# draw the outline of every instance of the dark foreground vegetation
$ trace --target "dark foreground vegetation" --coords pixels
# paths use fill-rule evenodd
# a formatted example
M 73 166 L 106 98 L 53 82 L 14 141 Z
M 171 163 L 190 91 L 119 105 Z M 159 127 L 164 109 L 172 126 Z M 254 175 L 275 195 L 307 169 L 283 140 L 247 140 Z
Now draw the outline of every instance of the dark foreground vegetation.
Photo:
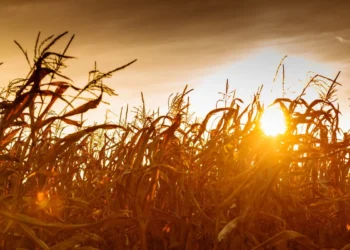
M 286 116 L 287 130 L 285 134 L 274 137 L 264 136 L 258 124 L 264 108 L 259 100 L 260 89 L 251 104 L 246 105 L 227 90 L 217 108 L 209 112 L 202 122 L 193 121 L 188 111 L 187 89 L 169 99 L 169 113 L 163 116 L 155 112 L 146 112 L 144 105 L 134 110 L 135 119 L 128 122 L 129 111 L 122 111 L 119 117 L 100 125 L 84 126 L 85 113 L 103 103 L 102 94 L 116 94 L 101 81 L 128 64 L 105 74 L 95 69 L 91 71 L 89 83 L 80 89 L 60 73 L 68 58 L 66 51 L 72 39 L 61 53 L 52 52 L 52 46 L 67 33 L 41 41 L 39 35 L 35 47 L 33 65 L 24 49 L 18 44 L 32 69 L 27 78 L 13 81 L 1 91 L 0 156 L 0 249 L 133 249 L 153 250 L 173 249 L 342 249 L 350 240 L 349 137 L 339 129 L 339 110 L 334 103 L 338 82 L 319 75 L 313 77 L 299 96 L 292 100 L 284 98 L 275 100 L 275 105 L 280 106 Z M 319 87 L 320 98 L 309 103 L 303 99 L 304 93 L 311 85 Z M 209 120 L 214 116 L 218 117 L 216 128 L 210 128 Z M 75 127 L 69 135 L 63 134 L 65 127 Z

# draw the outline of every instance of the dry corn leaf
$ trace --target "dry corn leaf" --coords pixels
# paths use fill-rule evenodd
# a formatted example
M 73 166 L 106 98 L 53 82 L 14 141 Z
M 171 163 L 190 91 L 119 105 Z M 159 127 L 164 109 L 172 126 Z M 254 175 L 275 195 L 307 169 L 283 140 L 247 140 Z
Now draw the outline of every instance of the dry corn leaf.
M 305 236 L 297 232 L 288 230 L 285 230 L 281 232 L 272 237 L 266 241 L 257 246 L 252 249 L 253 250 L 263 249 L 268 246 L 275 246 L 281 243 L 288 241 L 294 241 L 299 243 L 299 244 L 303 246 L 303 249 L 313 249 L 317 250 L 321 248 L 318 246 Z

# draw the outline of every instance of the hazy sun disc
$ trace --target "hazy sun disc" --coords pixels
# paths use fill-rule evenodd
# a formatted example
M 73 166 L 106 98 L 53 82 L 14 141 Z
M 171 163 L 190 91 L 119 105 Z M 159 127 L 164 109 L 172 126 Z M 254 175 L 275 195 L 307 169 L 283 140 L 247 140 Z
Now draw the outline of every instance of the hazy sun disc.
M 275 136 L 281 134 L 283 134 L 286 130 L 285 118 L 283 113 L 280 109 L 275 106 L 274 106 L 267 108 L 264 112 L 261 118 L 260 123 L 262 129 L 265 134 L 269 136 Z

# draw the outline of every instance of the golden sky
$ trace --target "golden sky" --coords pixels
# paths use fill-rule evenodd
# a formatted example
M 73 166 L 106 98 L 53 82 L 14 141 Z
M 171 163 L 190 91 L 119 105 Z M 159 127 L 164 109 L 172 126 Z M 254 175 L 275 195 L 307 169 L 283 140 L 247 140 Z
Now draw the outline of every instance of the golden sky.
M 87 72 L 92 69 L 96 60 L 99 70 L 107 71 L 135 59 L 139 59 L 136 63 L 107 81 L 108 85 L 116 90 L 119 96 L 109 100 L 113 102 L 109 108 L 118 114 L 120 107 L 128 103 L 132 106 L 140 104 L 140 92 L 143 91 L 149 108 L 166 105 L 168 96 L 172 93 L 181 91 L 186 84 L 195 89 L 191 96 L 193 109 L 201 116 L 215 107 L 219 92 L 224 90 L 227 78 L 232 88 L 236 88 L 238 95 L 248 102 L 259 86 L 265 83 L 266 100 L 279 96 L 275 87 L 275 92 L 271 93 L 272 81 L 279 62 L 286 54 L 286 85 L 292 90 L 301 86 L 298 80 L 305 81 L 308 71 L 313 71 L 334 79 L 339 70 L 342 71 L 339 81 L 344 85 L 339 90 L 339 100 L 342 113 L 341 121 L 345 129 L 350 128 L 350 112 L 349 105 L 350 89 L 347 84 L 350 74 L 350 17 L 348 13 L 350 2 L 346 1 L 229 1 L 223 0 L 166 1 L 70 0 L 51 1 L 33 0 L 3 0 L 0 9 L 0 28 L 2 32 L 0 51 L 0 61 L 5 63 L 0 67 L 0 78 L 4 86 L 11 79 L 25 76 L 28 70 L 24 57 L 12 40 L 17 40 L 31 55 L 37 34 L 40 30 L 43 37 L 68 31 L 76 36 L 68 54 L 79 58 L 68 62 L 68 67 L 63 73 L 72 78 L 77 85 L 82 86 L 87 80 Z M 101 117 L 101 111 L 92 111 L 91 117 Z M 60 51 L 65 45 L 62 41 L 56 48 Z

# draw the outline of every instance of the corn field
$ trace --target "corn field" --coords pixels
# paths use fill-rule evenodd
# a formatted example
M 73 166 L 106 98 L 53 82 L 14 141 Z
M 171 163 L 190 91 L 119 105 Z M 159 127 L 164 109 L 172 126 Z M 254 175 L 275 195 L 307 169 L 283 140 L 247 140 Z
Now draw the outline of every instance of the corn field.
M 95 69 L 89 72 L 89 81 L 82 89 L 74 85 L 70 79 L 61 73 L 71 56 L 66 55 L 72 36 L 62 53 L 56 53 L 51 50 L 66 33 L 41 40 L 39 32 L 35 45 L 33 63 L 26 51 L 17 43 L 31 69 L 27 77 L 14 80 L 0 91 L 0 118 L 0 249 L 15 249 L 89 250 L 98 249 L 162 250 L 169 249 L 223 250 L 274 249 L 350 249 L 350 233 L 349 136 L 339 128 L 340 110 L 336 103 L 336 93 L 340 85 L 337 80 L 318 75 L 311 78 L 300 95 L 293 99 L 279 98 L 273 102 L 284 112 L 287 130 L 284 134 L 273 137 L 264 134 L 259 122 L 265 108 L 259 100 L 261 89 L 257 90 L 251 103 L 246 104 L 226 87 L 226 91 L 215 109 L 209 111 L 202 121 L 195 120 L 189 110 L 188 88 L 169 98 L 169 110 L 165 115 L 146 110 L 144 102 L 132 111 L 122 109 L 119 117 L 98 125 L 84 126 L 84 120 L 89 110 L 97 108 L 103 100 L 103 95 L 115 95 L 114 90 L 103 84 L 103 79 L 131 65 L 134 61 L 105 73 Z M 312 85 L 319 90 L 319 98 L 308 103 L 303 96 Z M 218 118 L 215 127 L 210 122 L 213 117 Z M 65 134 L 67 128 L 74 132 Z

